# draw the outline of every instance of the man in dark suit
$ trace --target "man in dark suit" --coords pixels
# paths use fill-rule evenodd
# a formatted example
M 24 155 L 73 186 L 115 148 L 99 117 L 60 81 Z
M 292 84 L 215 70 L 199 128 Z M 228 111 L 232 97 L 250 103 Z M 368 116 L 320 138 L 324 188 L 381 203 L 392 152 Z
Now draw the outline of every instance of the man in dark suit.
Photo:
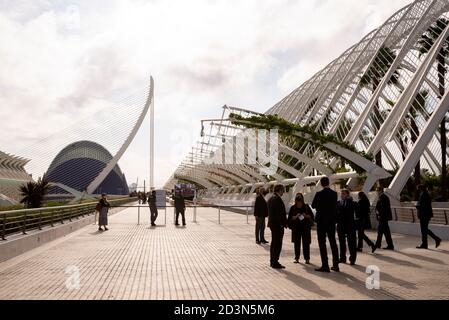
M 179 226 L 179 214 L 183 215 L 182 216 L 182 220 L 183 226 L 186 226 L 185 215 L 185 201 L 181 191 L 175 191 L 175 193 L 173 197 L 176 214 L 176 221 L 175 225 L 178 226 Z
M 266 191 L 262 188 L 257 189 L 257 195 L 254 208 L 254 214 L 256 221 L 255 231 L 256 239 L 256 244 L 262 244 L 260 243 L 266 244 L 269 242 L 265 240 L 264 234 L 265 228 L 265 221 L 268 216 L 268 207 L 267 202 L 265 199 Z
M 270 264 L 272 268 L 277 269 L 284 269 L 286 268 L 279 263 L 280 254 L 281 254 L 283 238 L 284 234 L 284 230 L 287 226 L 287 214 L 284 202 L 283 203 L 282 197 L 285 190 L 283 185 L 277 185 L 274 189 L 274 195 L 269 199 L 268 204 L 269 219 L 268 220 L 268 227 L 270 228 L 272 235 L 272 239 L 270 249 Z
M 422 236 L 422 244 L 416 248 L 421 249 L 428 249 L 428 236 L 432 237 L 435 241 L 437 249 L 441 243 L 441 239 L 434 234 L 429 228 L 429 224 L 433 216 L 432 201 L 427 189 L 424 185 L 418 185 L 418 191 L 420 194 L 419 200 L 416 206 L 418 213 L 418 217 L 420 221 L 421 232 Z
M 355 215 L 357 205 L 350 196 L 350 192 L 346 189 L 341 191 L 341 201 L 338 202 L 337 209 L 337 231 L 339 240 L 340 248 L 340 263 L 347 263 L 346 252 L 346 242 L 347 240 L 350 255 L 349 260 L 351 265 L 355 265 L 357 254 Z
M 151 226 L 156 226 L 155 222 L 158 216 L 158 212 L 156 200 L 156 192 L 157 191 L 153 190 L 148 198 L 148 202 L 150 210 L 151 218 Z
M 322 191 L 316 193 L 312 203 L 312 208 L 316 209 L 317 212 L 315 218 L 317 229 L 318 240 L 322 264 L 321 268 L 315 270 L 319 272 L 330 272 L 328 261 L 326 242 L 326 237 L 328 238 L 331 247 L 333 260 L 333 265 L 332 270 L 339 273 L 339 259 L 338 248 L 335 235 L 335 230 L 337 210 L 337 206 L 338 196 L 336 192 L 330 189 L 330 182 L 329 178 L 325 177 L 321 179 Z
M 382 249 L 387 250 L 394 250 L 394 246 L 389 225 L 389 221 L 392 221 L 392 214 L 390 202 L 389 198 L 384 192 L 383 187 L 379 187 L 378 190 L 379 194 L 378 199 L 376 206 L 377 215 L 379 224 L 378 229 L 378 233 L 376 245 L 376 248 L 381 248 L 382 239 L 385 234 L 386 241 L 388 246 Z

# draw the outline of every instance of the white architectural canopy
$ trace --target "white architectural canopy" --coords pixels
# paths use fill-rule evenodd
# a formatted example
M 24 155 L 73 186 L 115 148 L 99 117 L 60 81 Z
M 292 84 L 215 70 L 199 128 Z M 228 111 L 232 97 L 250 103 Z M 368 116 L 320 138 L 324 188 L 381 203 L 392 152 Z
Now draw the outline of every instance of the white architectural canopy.
M 203 186 L 209 195 L 243 198 L 254 191 L 256 186 L 277 183 L 295 185 L 294 191 L 300 191 L 324 175 L 336 180 L 349 177 L 351 185 L 369 190 L 377 180 L 386 178 L 385 169 L 393 176 L 387 191 L 392 197 L 398 198 L 417 165 L 435 175 L 441 175 L 442 153 L 440 145 L 440 125 L 445 118 L 449 107 L 448 87 L 449 83 L 449 0 L 418 0 L 398 11 L 382 25 L 374 30 L 278 103 L 267 111 L 265 115 L 275 115 L 301 127 L 313 128 L 317 134 L 330 136 L 356 148 L 359 154 L 364 153 L 377 156 L 368 170 L 362 166 L 366 173 L 364 184 L 357 184 L 357 178 L 362 178 L 344 159 L 352 160 L 352 154 L 346 153 L 341 160 L 334 153 L 313 143 L 298 143 L 294 135 L 280 138 L 278 147 L 279 159 L 278 171 L 270 175 L 261 173 L 260 168 L 266 165 L 262 163 L 245 164 L 223 161 L 223 165 L 211 164 L 210 159 L 226 158 L 225 145 L 231 143 L 249 153 L 250 145 L 238 141 L 243 129 L 232 125 L 228 118 L 231 113 L 246 116 L 255 115 L 250 111 L 225 106 L 222 119 L 207 121 L 209 133 L 203 125 L 202 137 L 167 183 L 167 189 L 178 180 L 191 181 Z

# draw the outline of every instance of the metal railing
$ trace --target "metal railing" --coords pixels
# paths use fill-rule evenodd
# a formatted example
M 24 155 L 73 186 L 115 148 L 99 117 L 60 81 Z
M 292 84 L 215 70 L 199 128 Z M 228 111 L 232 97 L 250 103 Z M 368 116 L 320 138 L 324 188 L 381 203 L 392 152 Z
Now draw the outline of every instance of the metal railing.
M 419 223 L 418 213 L 416 207 L 392 207 L 393 220 L 398 222 Z M 449 208 L 433 208 L 433 217 L 430 224 L 441 225 L 449 225 Z M 376 217 L 376 211 L 374 206 L 371 211 L 373 216 Z
M 98 202 L 92 202 L 92 203 L 54 207 L 31 209 L 16 210 L 0 212 L 0 240 L 6 240 L 6 236 L 19 233 L 26 234 L 31 230 L 42 230 L 43 227 L 48 226 L 53 227 L 58 224 L 62 225 L 67 222 L 71 222 L 75 219 L 79 219 L 89 215 L 95 214 L 95 208 Z M 125 198 L 123 199 L 110 200 L 112 207 L 119 207 L 120 205 L 136 201 L 136 198 Z

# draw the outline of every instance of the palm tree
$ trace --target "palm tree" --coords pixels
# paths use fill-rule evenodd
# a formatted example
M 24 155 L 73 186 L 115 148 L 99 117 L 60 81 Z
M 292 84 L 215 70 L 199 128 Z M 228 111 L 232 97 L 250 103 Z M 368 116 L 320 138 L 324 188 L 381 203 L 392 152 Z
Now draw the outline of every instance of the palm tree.
M 416 119 L 418 115 L 418 111 L 425 108 L 426 101 L 429 93 L 427 90 L 423 90 L 418 93 L 413 103 L 413 108 L 411 109 L 409 114 L 411 131 L 410 130 L 412 143 L 415 144 L 419 137 L 419 129 L 417 124 Z M 414 175 L 414 180 L 416 185 L 421 185 L 421 163 L 419 160 L 415 168 Z
M 374 93 L 377 89 L 388 71 L 395 60 L 397 56 L 393 50 L 384 46 L 379 49 L 375 57 L 374 61 L 361 77 L 360 86 L 363 88 L 369 88 Z M 374 105 L 373 115 L 371 120 L 375 129 L 380 129 L 382 119 L 379 105 L 379 100 L 377 100 Z M 398 85 L 400 75 L 399 68 L 394 72 L 389 80 L 389 85 Z M 382 168 L 382 153 L 380 149 L 379 151 L 375 156 L 376 164 Z
M 23 197 L 21 201 L 27 208 L 41 208 L 43 200 L 45 196 L 49 191 L 51 187 L 48 181 L 39 178 L 37 182 L 30 181 L 25 185 L 20 186 L 19 190 L 20 190 Z
M 432 25 L 428 29 L 421 37 L 418 43 L 420 57 L 428 53 L 439 38 L 442 33 L 449 24 L 449 20 L 444 18 L 440 18 Z M 446 125 L 446 116 L 440 126 L 440 145 L 442 157 L 441 158 L 441 164 L 442 168 L 441 173 L 441 197 L 443 201 L 447 201 L 447 154 L 446 150 L 447 148 Z M 441 99 L 445 93 L 445 77 L 447 72 L 446 65 L 446 59 L 449 53 L 449 39 L 446 39 L 436 59 L 437 63 L 439 86 L 439 95 Z

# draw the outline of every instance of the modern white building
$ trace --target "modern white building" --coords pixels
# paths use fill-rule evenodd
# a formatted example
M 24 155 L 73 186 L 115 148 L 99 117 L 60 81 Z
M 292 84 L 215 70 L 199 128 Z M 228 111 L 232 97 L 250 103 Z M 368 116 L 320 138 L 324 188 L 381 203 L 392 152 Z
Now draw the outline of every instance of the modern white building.
M 10 205 L 19 203 L 21 199 L 19 187 L 24 184 L 31 180 L 32 180 L 31 175 L 27 173 L 24 167 L 30 160 L 8 154 L 4 152 L 0 151 L 0 205 Z
M 251 198 L 256 187 L 282 183 L 291 187 L 291 194 L 300 191 L 312 195 L 317 189 L 316 184 L 321 176 L 329 176 L 334 182 L 349 178 L 349 185 L 354 189 L 370 190 L 375 183 L 389 175 L 391 179 L 387 183 L 387 192 L 397 200 L 419 162 L 421 168 L 437 176 L 441 175 L 443 154 L 448 152 L 440 147 L 441 134 L 440 125 L 445 118 L 449 108 L 449 61 L 449 0 L 418 0 L 394 13 L 385 23 L 371 32 L 266 112 L 265 115 L 276 115 L 298 126 L 312 128 L 318 135 L 327 135 L 356 148 L 356 152 L 344 152 L 336 157 L 334 151 L 311 142 L 299 143 L 295 136 L 280 139 L 278 147 L 279 159 L 277 171 L 269 175 L 264 173 L 264 163 L 217 162 L 210 159 L 226 158 L 225 147 L 234 139 L 234 149 L 242 148 L 241 154 L 247 154 L 251 151 L 248 145 L 236 138 L 244 134 L 241 127 L 228 120 L 231 113 L 247 117 L 253 116 L 249 106 L 242 108 L 225 106 L 222 118 L 208 121 L 197 144 L 168 181 L 165 188 L 169 188 L 178 181 L 191 181 L 206 188 L 202 196 L 217 199 L 241 201 Z M 353 162 L 367 173 L 365 177 L 356 172 L 356 167 L 347 164 L 363 152 L 377 157 L 370 166 L 365 163 L 366 158 L 357 159 Z M 342 165 L 347 171 L 341 172 Z

